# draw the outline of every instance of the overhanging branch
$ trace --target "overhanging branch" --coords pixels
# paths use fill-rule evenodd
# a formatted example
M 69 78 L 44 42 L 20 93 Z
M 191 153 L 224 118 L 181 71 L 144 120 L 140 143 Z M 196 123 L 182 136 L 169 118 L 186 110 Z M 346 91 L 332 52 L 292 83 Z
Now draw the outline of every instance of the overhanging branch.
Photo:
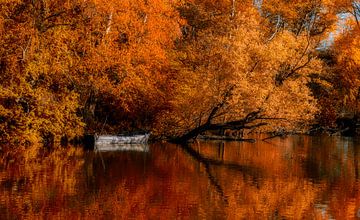
M 249 113 L 242 119 L 233 121 L 229 121 L 224 123 L 211 123 L 211 121 L 206 122 L 206 123 L 195 128 L 191 130 L 183 135 L 179 137 L 173 138 L 172 139 L 173 142 L 182 143 L 186 142 L 204 132 L 210 130 L 220 130 L 229 129 L 233 130 L 248 129 L 252 129 L 263 126 L 267 125 L 267 123 L 263 122 L 253 124 L 255 121 L 261 118 L 260 116 L 261 110 L 257 110 Z

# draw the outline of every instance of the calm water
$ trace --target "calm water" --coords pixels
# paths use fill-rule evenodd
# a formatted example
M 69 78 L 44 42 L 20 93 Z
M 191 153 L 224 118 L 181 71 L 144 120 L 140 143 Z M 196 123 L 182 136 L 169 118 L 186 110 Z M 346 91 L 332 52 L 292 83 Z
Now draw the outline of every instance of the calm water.
M 260 219 L 268 218 L 273 219 L 295 218 L 316 219 L 350 219 L 360 217 L 360 140 L 337 137 L 318 137 L 296 136 L 283 139 L 273 139 L 266 142 L 248 143 L 226 142 L 200 142 L 184 148 L 172 144 L 160 143 L 149 145 L 149 152 L 118 152 L 96 153 L 70 149 L 64 149 L 54 152 L 38 161 L 27 161 L 22 165 L 16 164 L 0 165 L 0 219 L 38 218 L 99 219 Z

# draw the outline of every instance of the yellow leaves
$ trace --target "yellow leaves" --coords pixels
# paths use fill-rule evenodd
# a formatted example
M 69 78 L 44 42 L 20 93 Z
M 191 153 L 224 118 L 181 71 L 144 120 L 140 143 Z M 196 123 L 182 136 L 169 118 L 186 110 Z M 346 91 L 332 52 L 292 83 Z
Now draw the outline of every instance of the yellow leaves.
M 273 25 L 273 32 L 279 31 L 282 29 L 287 29 L 291 31 L 297 35 L 304 33 L 314 36 L 325 37 L 329 32 L 334 24 L 337 20 L 336 16 L 338 12 L 327 0 L 315 1 L 309 0 L 303 1 L 295 0 L 287 1 L 269 0 L 265 0 L 261 6 L 261 8 L 264 12 L 269 18 L 269 22 Z
M 103 115 L 110 115 L 106 112 L 102 113 L 103 100 L 110 100 L 106 107 L 120 114 L 123 119 L 113 118 L 108 119 L 118 124 L 124 119 L 132 123 L 134 117 L 138 115 L 157 114 L 164 106 L 164 102 L 168 87 L 168 51 L 172 48 L 174 40 L 180 36 L 179 25 L 183 22 L 170 2 L 163 0 L 151 1 L 147 3 L 143 1 L 111 1 L 96 0 L 92 1 L 52 1 L 45 4 L 24 2 L 24 7 L 17 10 L 18 5 L 13 6 L 7 5 L 1 8 L 1 26 L 4 17 L 8 18 L 6 35 L 1 35 L 0 41 L 3 46 L 0 50 L 0 58 L 6 57 L 6 70 L 4 79 L 10 82 L 10 85 L 4 82 L 4 87 L 8 87 L 14 92 L 14 106 L 6 107 L 1 103 L 1 112 L 5 115 L 12 114 L 4 126 L 13 121 L 13 125 L 2 134 L 8 141 L 12 134 L 27 134 L 22 142 L 38 140 L 50 133 L 57 142 L 63 135 L 69 138 L 82 134 L 85 125 L 82 121 L 90 121 L 87 115 L 94 117 L 95 109 Z
M 7 33 L 1 35 L 0 62 L 6 64 L 2 86 L 11 88 L 14 94 L 3 95 L 15 98 L 15 106 L 0 108 L 4 115 L 12 115 L 19 124 L 12 125 L 13 132 L 32 134 L 39 138 L 47 132 L 52 133 L 57 141 L 63 135 L 72 137 L 81 133 L 85 125 L 82 120 L 87 122 L 91 131 L 97 130 L 89 122 L 95 124 L 107 117 L 122 129 L 163 126 L 155 123 L 171 124 L 161 112 L 170 113 L 169 119 L 181 122 L 181 127 L 192 126 L 205 120 L 213 107 L 218 105 L 230 89 L 231 93 L 219 115 L 224 115 L 232 119 L 239 119 L 251 111 L 265 107 L 271 116 L 287 106 L 297 106 L 284 109 L 284 114 L 295 120 L 302 118 L 310 119 L 316 110 L 311 94 L 305 87 L 308 75 L 320 73 L 323 67 L 321 60 L 316 57 L 316 48 L 324 36 L 323 32 L 333 24 L 329 1 L 264 1 L 260 8 L 251 5 L 251 1 L 244 4 L 236 1 L 193 1 L 189 2 L 160 0 L 148 1 L 91 0 L 87 1 L 53 1 L 43 5 L 38 2 L 30 4 L 18 13 L 13 6 L 3 6 L 0 21 L 7 17 Z M 360 63 L 359 41 L 348 37 L 346 41 L 351 43 L 353 50 L 344 50 L 339 59 L 352 58 L 346 68 L 352 68 Z M 357 80 L 347 80 L 358 84 Z M 12 17 L 8 13 L 18 14 Z M 9 137 L 9 131 L 4 135 Z
M 350 65 L 349 68 L 356 68 L 360 66 L 360 51 L 359 53 L 360 47 L 360 36 L 359 38 L 360 29 L 356 28 L 353 30 L 351 30 L 346 34 L 337 40 L 336 48 L 339 52 L 339 54 L 338 58 L 340 62 L 347 62 L 347 65 Z
M 359 110 L 358 101 L 359 103 L 359 95 L 360 77 L 359 73 L 360 67 L 360 38 L 359 36 L 360 30 L 355 24 L 351 29 L 347 30 L 341 35 L 338 36 L 334 44 L 333 48 L 336 55 L 336 63 L 333 69 L 337 82 L 335 85 L 338 85 L 339 96 L 340 102 L 344 105 L 341 105 L 341 111 L 348 111 L 356 114 Z
M 271 121 L 272 130 L 276 126 L 293 129 L 298 126 L 298 122 L 306 123 L 311 122 L 318 110 L 316 102 L 307 86 L 309 74 L 321 73 L 323 65 L 315 56 L 315 49 L 318 45 L 318 38 L 313 37 L 306 34 L 296 34 L 291 28 L 277 31 L 270 40 L 268 36 L 269 27 L 264 25 L 267 18 L 263 18 L 257 9 L 252 6 L 244 5 L 241 12 L 230 20 L 227 12 L 217 12 L 217 16 L 211 16 L 212 10 L 219 10 L 200 1 L 195 7 L 202 8 L 203 4 L 208 11 L 197 11 L 199 17 L 203 16 L 211 21 L 211 25 L 201 29 L 196 29 L 195 39 L 183 40 L 178 57 L 183 67 L 177 74 L 184 76 L 176 83 L 188 85 L 179 87 L 178 95 L 172 103 L 177 112 L 180 121 L 185 121 L 180 125 L 185 131 L 187 127 L 196 126 L 206 121 L 212 108 L 222 101 L 226 89 L 233 87 L 230 97 L 223 108 L 219 113 L 220 117 L 214 120 L 222 121 L 224 117 L 228 120 L 238 120 L 242 118 L 248 113 L 260 109 L 264 110 L 264 115 L 275 118 L 288 118 L 287 122 L 279 120 Z M 281 2 L 271 3 L 275 10 L 284 10 L 290 18 L 296 20 L 302 12 L 296 10 L 302 7 L 306 8 L 310 2 L 294 1 L 290 4 Z M 278 8 L 279 4 L 289 8 L 295 5 L 296 9 L 290 9 Z M 198 27 L 196 21 L 191 20 L 194 28 Z M 192 80 L 182 80 L 188 77 Z M 191 108 L 186 104 L 190 102 Z M 195 10 L 189 7 L 189 11 Z M 280 77 L 281 83 L 277 82 Z
M 294 81 L 288 80 L 282 87 L 278 88 L 273 92 L 269 98 L 269 100 L 266 104 L 266 110 L 268 114 L 275 118 L 281 116 L 287 119 L 286 123 L 287 127 L 290 126 L 294 126 L 292 129 L 296 127 L 296 123 L 303 122 L 301 123 L 308 122 L 314 119 L 314 117 L 318 110 L 316 106 L 316 102 L 314 98 L 311 97 L 311 93 L 306 86 L 306 81 L 301 83 Z

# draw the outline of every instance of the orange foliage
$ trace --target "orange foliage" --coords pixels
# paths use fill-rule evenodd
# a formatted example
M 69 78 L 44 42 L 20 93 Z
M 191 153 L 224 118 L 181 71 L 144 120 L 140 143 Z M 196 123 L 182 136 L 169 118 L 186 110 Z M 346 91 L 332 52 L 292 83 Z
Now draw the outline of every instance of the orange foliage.
M 4 148 L 21 150 L 25 146 L 41 142 L 46 143 L 59 142 L 61 138 L 70 139 L 85 133 L 107 132 L 116 133 L 123 131 L 144 130 L 152 131 L 154 135 L 178 136 L 207 122 L 222 123 L 241 120 L 251 113 L 259 112 L 257 122 L 265 122 L 269 125 L 263 127 L 262 131 L 286 130 L 297 131 L 306 131 L 309 124 L 314 123 L 320 109 L 329 118 L 334 118 L 341 111 L 336 107 L 328 110 L 329 103 L 338 103 L 338 97 L 351 110 L 357 109 L 358 77 L 358 19 L 356 10 L 357 4 L 345 0 L 331 1 L 326 0 L 288 1 L 267 0 L 263 1 L 165 0 L 144 1 L 140 0 L 43 1 L 13 0 L 0 3 L 0 114 L 0 141 Z M 328 80 L 333 74 L 322 60 L 318 47 L 336 27 L 337 13 L 352 13 L 353 17 L 348 24 L 349 29 L 339 36 L 334 47 L 339 72 L 336 79 L 341 78 L 340 92 L 327 93 L 326 99 L 314 95 L 309 88 L 309 83 L 336 88 L 335 80 Z
M 100 127 L 97 123 L 103 124 L 106 119 L 108 124 L 125 129 L 129 127 L 146 128 L 166 105 L 166 93 L 170 88 L 168 84 L 169 72 L 167 68 L 169 62 L 167 52 L 172 46 L 175 39 L 180 35 L 179 30 L 180 20 L 175 10 L 169 2 L 164 0 L 147 2 L 141 1 L 97 1 L 29 1 L 1 2 L 0 21 L 1 34 L 0 65 L 1 69 L 0 98 L 0 134 L 2 144 L 14 144 L 18 146 L 42 141 L 57 142 L 63 137 L 72 138 L 83 134 L 85 125 L 87 131 L 100 132 Z
M 216 6 L 210 1 L 195 1 L 179 8 L 180 13 L 189 23 L 183 27 L 183 39 L 178 44 L 173 67 L 177 72 L 175 97 L 172 103 L 175 109 L 162 116 L 162 129 L 175 136 L 207 122 L 213 109 L 221 103 L 222 108 L 212 117 L 213 121 L 218 122 L 235 121 L 243 118 L 249 113 L 260 110 L 263 118 L 286 118 L 286 120 L 274 120 L 263 130 L 275 130 L 283 128 L 290 130 L 300 130 L 307 129 L 305 125 L 312 122 L 317 111 L 317 104 L 306 84 L 310 81 L 310 74 L 319 75 L 322 71 L 323 63 L 316 56 L 316 48 L 322 36 L 311 34 L 305 29 L 296 34 L 290 27 L 274 30 L 273 24 L 252 4 L 241 4 L 235 1 L 231 4 L 227 1 L 218 1 Z M 274 7 L 281 7 L 274 3 Z
M 359 51 L 360 47 L 360 39 L 359 35 L 360 31 L 360 28 L 354 26 L 354 29 L 347 31 L 347 33 L 341 36 L 335 43 L 334 48 L 337 55 L 337 62 L 334 68 L 338 75 L 340 80 L 339 83 L 342 83 L 338 87 L 341 97 L 341 101 L 344 105 L 343 111 L 346 111 L 357 115 L 360 109 L 359 102 L 359 97 L 360 77 L 359 73 L 360 69 L 360 55 Z

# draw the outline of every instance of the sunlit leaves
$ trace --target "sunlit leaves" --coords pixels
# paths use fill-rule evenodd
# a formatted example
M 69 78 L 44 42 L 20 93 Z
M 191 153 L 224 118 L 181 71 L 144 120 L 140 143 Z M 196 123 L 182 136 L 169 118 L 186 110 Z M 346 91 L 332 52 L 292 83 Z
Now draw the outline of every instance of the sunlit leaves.
M 62 137 L 72 138 L 82 134 L 85 124 L 90 132 L 99 132 L 97 122 L 103 124 L 106 117 L 111 125 L 121 125 L 116 129 L 129 129 L 148 125 L 152 120 L 145 114 L 152 115 L 159 114 L 166 104 L 165 95 L 168 91 L 167 82 L 169 78 L 167 66 L 169 62 L 167 53 L 172 48 L 174 40 L 180 36 L 179 26 L 182 22 L 172 4 L 167 1 L 117 1 L 54 1 L 50 2 L 40 1 L 1 2 L 1 28 L 6 29 L 6 33 L 2 31 L 1 40 L 2 47 L 0 50 L 2 89 L 1 111 L 2 141 L 21 144 L 50 139 L 57 141 Z
M 0 34 L 1 124 L 3 130 L 0 134 L 5 142 L 20 142 L 9 137 L 19 136 L 22 144 L 48 138 L 58 140 L 63 136 L 74 137 L 84 132 L 91 133 L 99 132 L 104 127 L 106 132 L 117 132 L 127 130 L 151 130 L 158 134 L 176 135 L 208 121 L 223 122 L 230 120 L 239 120 L 251 112 L 260 110 L 264 118 L 286 118 L 288 122 L 274 121 L 270 127 L 283 127 L 287 124 L 294 130 L 298 124 L 304 125 L 312 122 L 318 107 L 307 85 L 316 81 L 317 85 L 324 84 L 323 78 L 330 78 L 319 55 L 318 46 L 336 26 L 337 13 L 350 13 L 355 5 L 347 1 L 281 1 L 265 0 L 254 5 L 253 1 L 214 1 L 210 0 L 180 1 L 157 0 L 151 1 L 90 0 L 90 1 L 1 1 Z M 348 71 L 341 72 L 344 85 L 350 85 L 351 89 L 344 91 L 343 103 L 350 103 L 357 99 L 358 80 L 356 74 L 360 58 L 356 27 L 356 19 L 350 19 L 349 27 L 336 42 L 338 64 Z M 222 108 L 214 115 L 210 114 L 218 106 Z
M 360 80 L 359 76 L 360 64 L 360 55 L 359 51 L 360 47 L 359 28 L 353 26 L 354 30 L 349 30 L 347 31 L 335 41 L 334 50 L 336 54 L 336 64 L 333 68 L 333 70 L 336 74 L 339 80 L 336 85 L 339 92 L 339 97 L 341 101 L 344 105 L 340 111 L 344 111 L 351 114 L 358 114 L 359 110 L 359 94 Z
M 195 127 L 207 122 L 209 115 L 216 106 L 225 101 L 221 108 L 212 121 L 221 122 L 241 119 L 251 112 L 261 110 L 265 118 L 279 118 L 271 123 L 269 130 L 279 127 L 290 129 L 304 129 L 303 125 L 312 121 L 317 111 L 316 102 L 307 86 L 310 74 L 317 74 L 321 72 L 323 64 L 316 56 L 316 49 L 320 37 L 306 34 L 297 34 L 289 27 L 284 28 L 269 38 L 272 26 L 268 24 L 268 17 L 252 4 L 238 4 L 234 0 L 236 6 L 225 1 L 218 4 L 216 6 L 206 1 L 185 5 L 180 9 L 181 13 L 189 22 L 184 29 L 184 38 L 179 44 L 176 58 L 178 62 L 175 67 L 181 77 L 177 83 L 182 87 L 177 87 L 178 91 L 173 103 L 177 112 L 168 117 L 166 124 L 170 126 L 168 132 L 173 125 L 172 121 L 176 121 L 178 128 L 177 132 Z M 235 14 L 230 11 L 235 10 Z

